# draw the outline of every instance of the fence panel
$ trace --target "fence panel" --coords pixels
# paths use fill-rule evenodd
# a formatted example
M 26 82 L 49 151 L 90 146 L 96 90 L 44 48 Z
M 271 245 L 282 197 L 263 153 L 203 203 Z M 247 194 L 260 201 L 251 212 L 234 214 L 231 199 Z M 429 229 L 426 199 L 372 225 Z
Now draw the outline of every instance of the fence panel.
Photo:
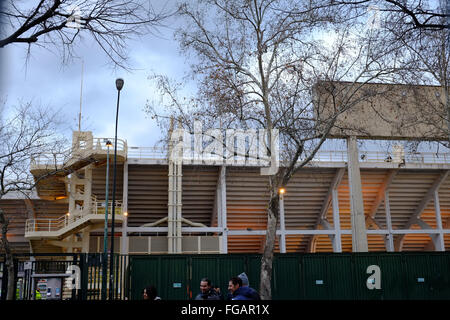
M 244 255 L 236 256 L 205 255 L 201 256 L 191 256 L 191 273 L 189 293 L 189 298 L 195 299 L 196 295 L 200 292 L 200 280 L 205 277 L 209 278 L 213 285 L 219 286 L 222 294 L 226 297 L 228 290 L 228 283 L 230 278 L 238 275 L 246 270 L 246 260 Z
M 446 299 L 450 299 L 450 256 L 445 256 L 440 254 L 428 253 L 409 253 L 404 255 L 406 270 L 406 286 L 409 300 L 425 300 Z
M 294 256 L 278 255 L 274 258 L 272 278 L 272 299 L 277 300 L 297 300 L 302 299 L 303 295 L 302 270 L 302 261 L 301 256 L 297 255 Z M 258 290 L 259 286 L 255 289 Z

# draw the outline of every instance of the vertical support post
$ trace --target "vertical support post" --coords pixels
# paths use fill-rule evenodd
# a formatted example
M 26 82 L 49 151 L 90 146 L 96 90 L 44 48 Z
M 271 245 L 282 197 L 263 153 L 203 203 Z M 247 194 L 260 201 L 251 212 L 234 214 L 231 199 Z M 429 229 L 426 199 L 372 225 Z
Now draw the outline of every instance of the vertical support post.
M 176 164 L 176 218 L 177 216 L 176 223 L 176 253 L 182 253 L 182 230 L 181 232 L 182 224 L 182 163 L 181 159 L 177 159 Z
M 90 227 L 88 227 L 84 229 L 82 233 L 82 253 L 89 253 L 90 235 Z
M 227 215 L 226 182 L 226 166 L 222 166 L 220 170 L 220 202 L 219 204 L 221 216 L 221 225 L 223 229 L 222 234 L 222 253 L 228 254 L 228 236 L 227 219 Z
M 169 171 L 168 173 L 169 177 L 169 181 L 168 185 L 169 189 L 168 200 L 168 252 L 170 253 L 174 253 L 173 242 L 173 224 L 174 216 L 173 218 L 174 202 L 173 192 L 174 186 L 174 180 L 173 176 L 174 176 L 173 172 L 174 164 L 169 158 L 168 164 L 169 168 L 168 167 Z
M 122 225 L 122 229 L 121 250 L 121 254 L 128 254 L 129 249 L 128 247 L 128 243 L 127 224 L 128 216 L 124 214 L 129 212 L 128 211 L 128 161 L 125 161 L 124 164 L 123 190 L 122 212 L 122 214 L 124 218 Z
M 339 204 L 338 194 L 338 191 L 336 188 L 332 190 L 332 202 L 333 218 L 335 233 L 333 244 L 333 248 L 334 252 L 341 253 L 342 251 L 341 229 L 340 226 Z
M 350 192 L 351 213 L 352 231 L 352 252 L 368 252 L 368 246 L 364 210 L 362 190 L 361 179 L 359 165 L 357 142 L 356 137 L 352 136 L 347 139 L 348 149 L 348 169 Z
M 92 165 L 88 165 L 85 169 L 84 185 L 84 189 L 83 214 L 90 214 L 92 211 L 92 199 L 91 201 L 92 195 L 92 180 L 93 182 L 92 175 Z
M 385 205 L 386 223 L 389 233 L 385 242 L 387 251 L 390 252 L 394 252 L 394 244 L 392 230 L 392 221 L 391 219 L 390 208 L 389 191 L 386 190 L 384 199 Z
M 437 230 L 438 228 L 439 233 L 434 235 L 433 239 L 435 246 L 435 251 L 445 251 L 445 244 L 444 240 L 442 223 L 440 207 L 439 194 L 437 189 L 434 193 L 434 201 L 436 220 Z
M 286 240 L 285 225 L 285 221 L 284 202 L 284 194 L 280 194 L 279 198 L 280 200 L 279 204 L 280 216 L 280 229 L 281 233 L 280 238 L 280 253 L 286 253 Z

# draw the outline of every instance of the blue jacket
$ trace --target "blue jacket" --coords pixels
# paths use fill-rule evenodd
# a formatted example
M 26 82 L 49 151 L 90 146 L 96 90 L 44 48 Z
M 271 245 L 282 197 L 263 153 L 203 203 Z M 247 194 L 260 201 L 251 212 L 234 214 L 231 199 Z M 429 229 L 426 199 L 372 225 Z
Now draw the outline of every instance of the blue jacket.
M 241 287 L 236 290 L 233 294 L 232 300 L 260 300 L 259 294 L 252 288 L 247 286 L 245 287 Z

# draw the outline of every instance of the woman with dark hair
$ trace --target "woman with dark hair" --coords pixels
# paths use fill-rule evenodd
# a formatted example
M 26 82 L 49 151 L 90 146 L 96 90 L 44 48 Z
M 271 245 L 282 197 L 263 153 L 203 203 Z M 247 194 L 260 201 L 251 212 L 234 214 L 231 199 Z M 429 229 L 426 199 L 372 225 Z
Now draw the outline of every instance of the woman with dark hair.
M 160 300 L 162 299 L 158 296 L 157 295 L 157 291 L 154 285 L 151 285 L 144 288 L 143 293 L 143 299 L 146 300 Z

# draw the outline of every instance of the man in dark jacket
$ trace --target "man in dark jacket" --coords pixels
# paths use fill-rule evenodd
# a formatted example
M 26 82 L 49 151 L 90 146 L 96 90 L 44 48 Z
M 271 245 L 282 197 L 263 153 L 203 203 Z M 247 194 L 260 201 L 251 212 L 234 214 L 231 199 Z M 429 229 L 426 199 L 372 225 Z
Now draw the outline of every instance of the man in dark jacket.
M 195 297 L 195 300 L 220 300 L 220 297 L 216 291 L 211 287 L 211 283 L 209 279 L 207 278 L 202 278 L 200 284 L 200 288 L 201 292 Z
M 259 295 L 258 292 L 249 286 L 249 281 L 247 276 L 245 272 L 243 272 L 237 276 L 242 280 L 242 287 L 246 287 L 250 289 L 251 295 L 251 300 L 261 300 Z
M 256 300 L 255 297 L 255 293 L 257 294 L 255 290 L 247 286 L 243 286 L 242 283 L 242 279 L 238 277 L 234 277 L 229 280 L 229 284 L 228 289 L 230 292 L 232 296 L 232 300 Z

